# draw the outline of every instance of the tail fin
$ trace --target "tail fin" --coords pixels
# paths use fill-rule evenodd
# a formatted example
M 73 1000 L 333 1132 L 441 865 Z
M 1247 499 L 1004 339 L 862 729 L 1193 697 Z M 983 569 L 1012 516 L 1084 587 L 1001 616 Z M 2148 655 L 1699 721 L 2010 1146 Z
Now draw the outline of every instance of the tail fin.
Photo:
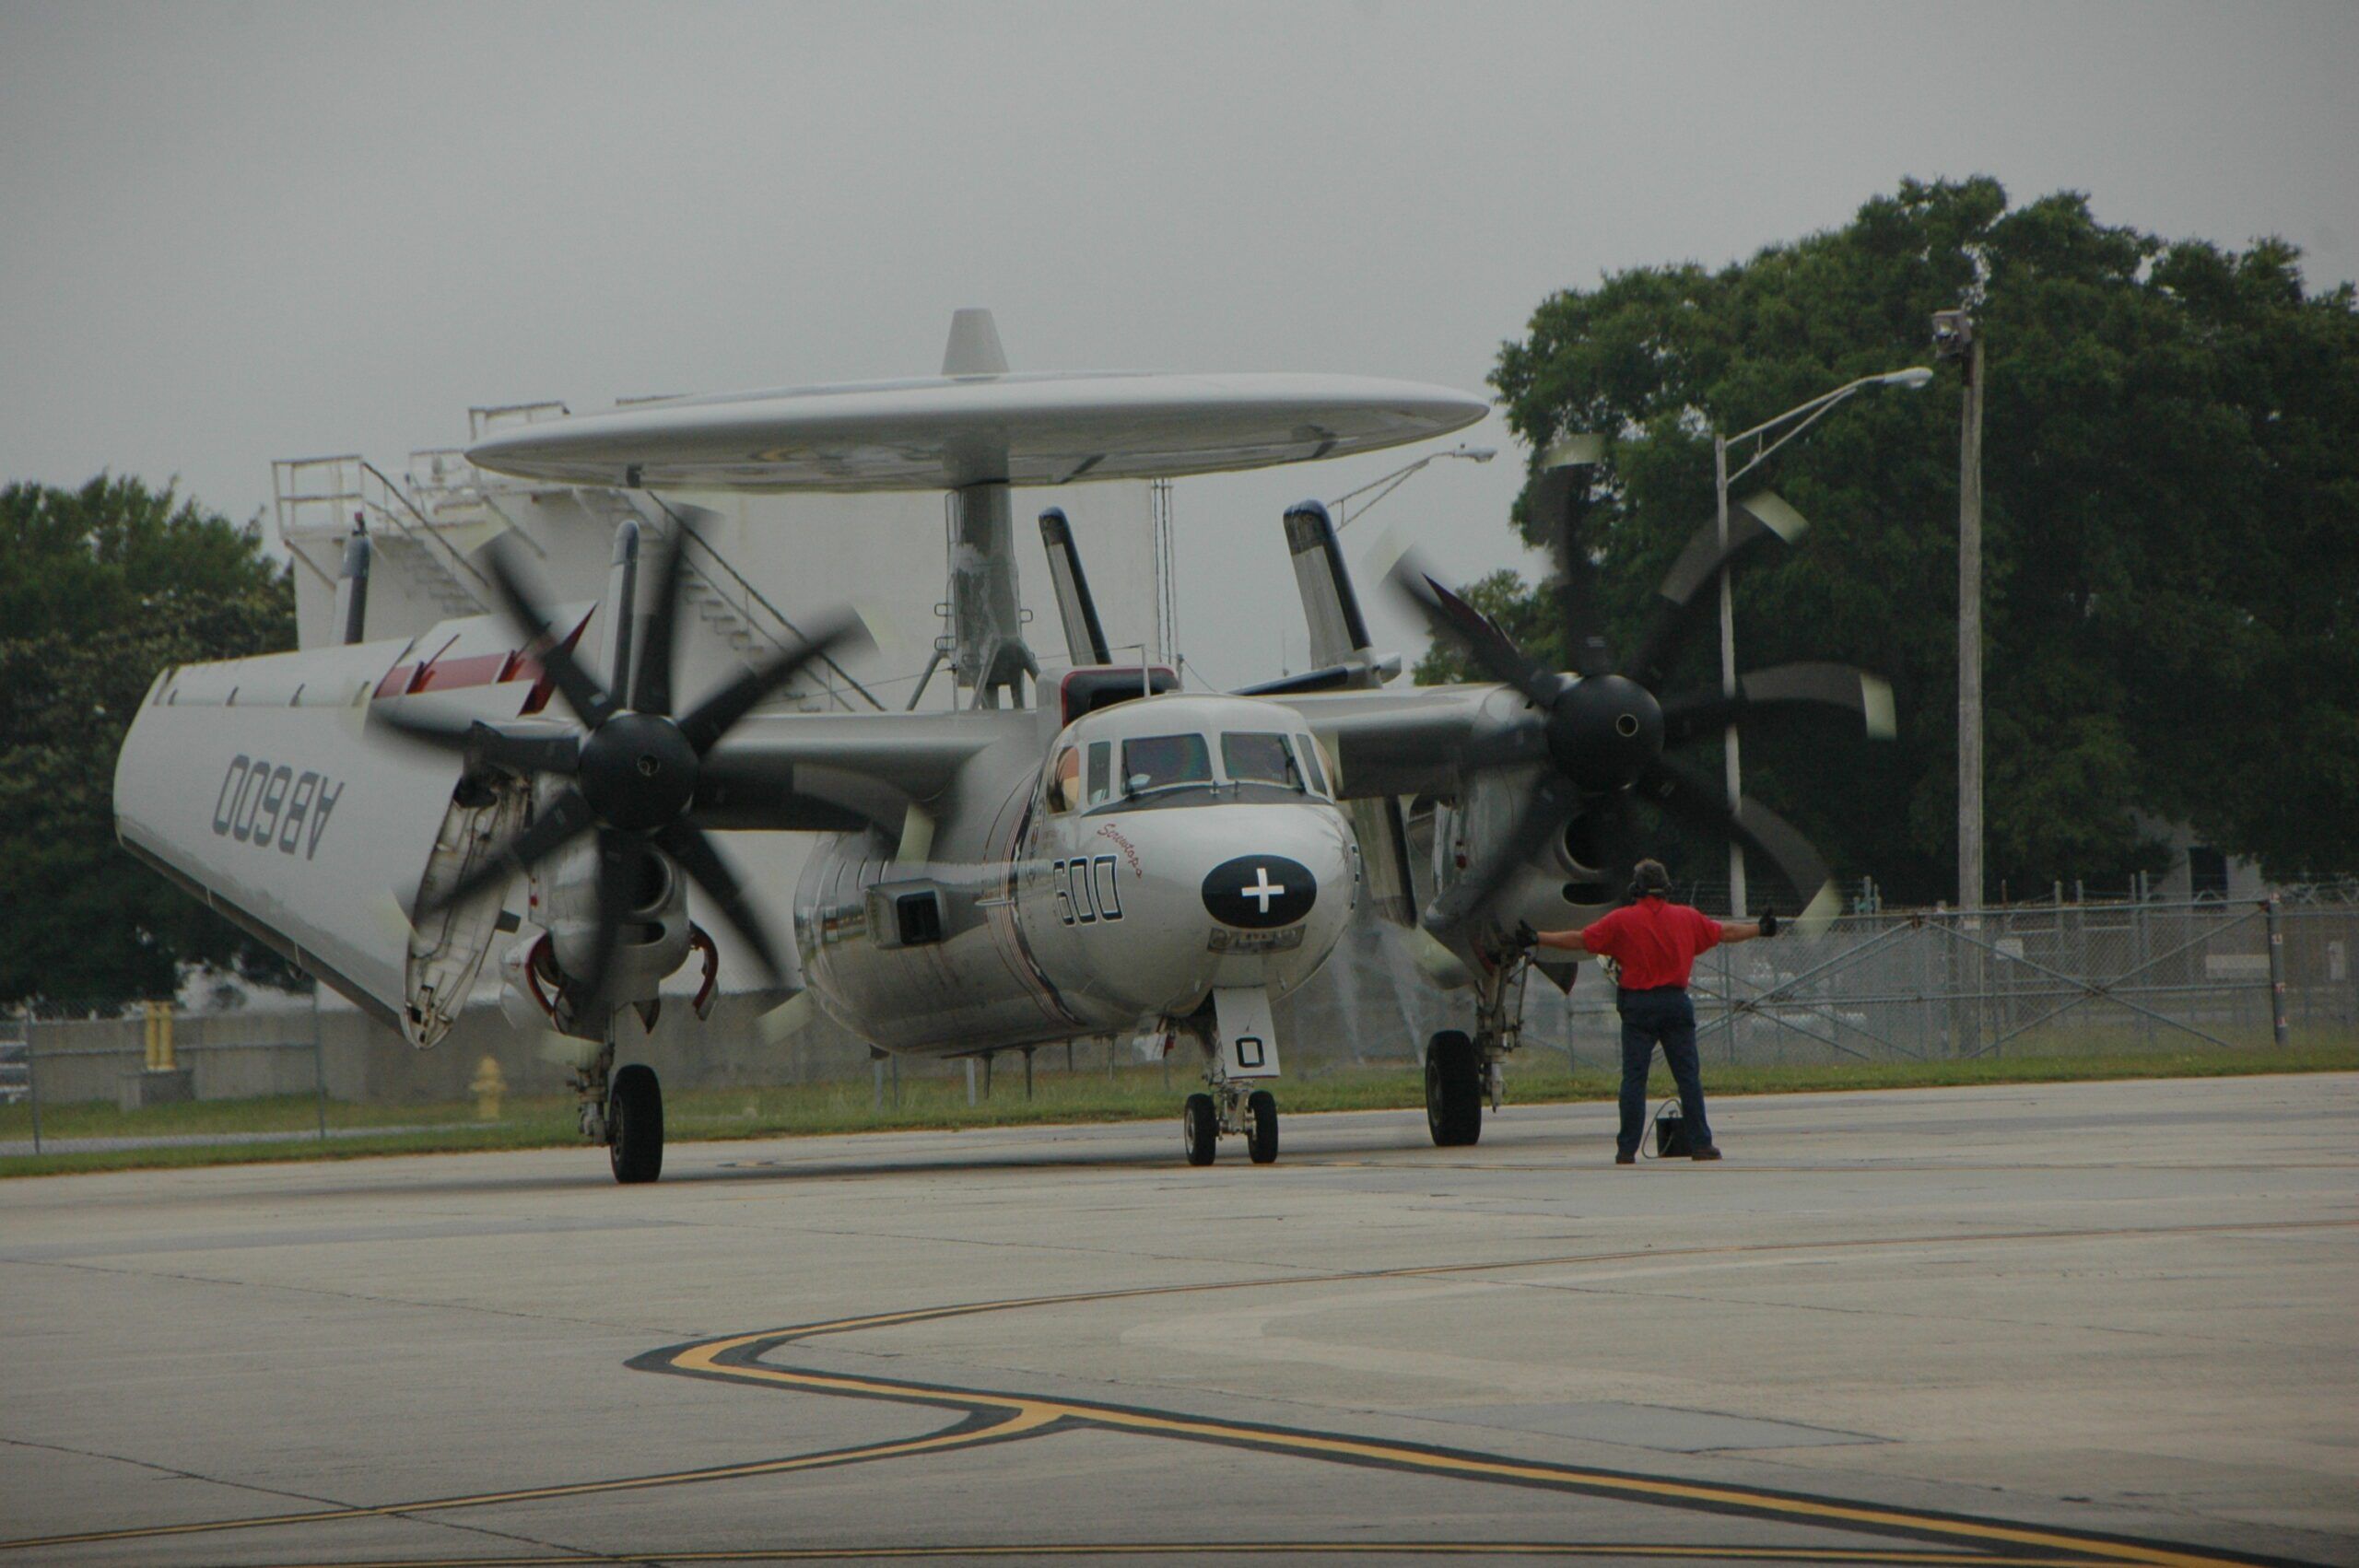
M 1400 673 L 1398 655 L 1378 656 L 1331 517 L 1325 506 L 1315 499 L 1298 503 L 1285 513 L 1284 527 L 1309 631 L 1312 670 L 1251 689 L 1253 695 L 1374 688 Z M 1361 849 L 1363 873 L 1372 907 L 1381 918 L 1397 925 L 1414 927 L 1416 904 L 1401 802 L 1396 796 L 1356 798 L 1344 803 Z
M 1285 513 L 1284 525 L 1310 635 L 1310 658 L 1315 666 L 1331 666 L 1351 662 L 1353 654 L 1366 652 L 1371 646 L 1370 634 L 1343 556 L 1334 525 L 1325 507 L 1316 499 L 1300 502 Z
M 1074 665 L 1104 665 L 1112 663 L 1111 652 L 1083 569 L 1067 517 L 1062 509 L 1052 508 L 1040 513 L 1039 521 L 1069 652 Z

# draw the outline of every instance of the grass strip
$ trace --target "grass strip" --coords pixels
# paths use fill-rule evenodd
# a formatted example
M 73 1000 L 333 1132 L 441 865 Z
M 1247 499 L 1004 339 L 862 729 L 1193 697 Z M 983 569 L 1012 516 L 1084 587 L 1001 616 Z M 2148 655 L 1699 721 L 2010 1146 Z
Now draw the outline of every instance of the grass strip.
M 1032 1098 L 1024 1098 L 1020 1072 L 1000 1071 L 992 1098 L 968 1106 L 963 1079 L 905 1073 L 899 1105 L 875 1108 L 872 1083 L 863 1082 L 674 1091 L 666 1094 L 666 1135 L 675 1141 L 1172 1118 L 1193 1080 L 1175 1064 L 1168 1087 L 1160 1066 L 1036 1071 Z M 0 1156 L 0 1176 L 540 1148 L 579 1144 L 569 1096 L 509 1097 L 498 1120 L 477 1121 L 473 1103 L 329 1106 L 334 1139 L 263 1143 L 221 1143 Z M 1708 1091 L 1723 1095 L 2359 1071 L 2359 1038 L 2335 1037 L 2275 1047 L 2019 1055 L 1949 1060 L 1895 1060 L 1834 1064 L 1721 1063 L 1705 1062 Z M 314 1129 L 319 1107 L 300 1095 L 255 1100 L 201 1102 L 127 1112 L 100 1102 L 43 1107 L 43 1139 L 244 1135 Z M 1422 1108 L 1422 1076 L 1415 1068 L 1344 1066 L 1286 1078 L 1277 1087 L 1287 1113 Z M 1619 1074 L 1588 1067 L 1570 1072 L 1534 1046 L 1509 1071 L 1510 1106 L 1608 1101 L 1617 1094 Z M 29 1106 L 0 1106 L 0 1140 L 30 1138 Z M 1649 1093 L 1660 1098 L 1672 1092 L 1659 1061 Z

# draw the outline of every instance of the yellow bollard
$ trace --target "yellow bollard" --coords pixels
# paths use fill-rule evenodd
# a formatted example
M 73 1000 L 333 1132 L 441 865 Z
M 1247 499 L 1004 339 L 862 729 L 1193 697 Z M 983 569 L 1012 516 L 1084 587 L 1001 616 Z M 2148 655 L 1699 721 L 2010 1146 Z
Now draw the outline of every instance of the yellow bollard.
M 149 1071 L 170 1071 L 176 1067 L 173 1036 L 173 1004 L 168 1001 L 148 1001 L 144 1003 L 146 1065 Z
M 495 1121 L 499 1118 L 501 1101 L 507 1086 L 496 1057 L 487 1054 L 482 1057 L 470 1087 L 475 1096 L 477 1120 Z

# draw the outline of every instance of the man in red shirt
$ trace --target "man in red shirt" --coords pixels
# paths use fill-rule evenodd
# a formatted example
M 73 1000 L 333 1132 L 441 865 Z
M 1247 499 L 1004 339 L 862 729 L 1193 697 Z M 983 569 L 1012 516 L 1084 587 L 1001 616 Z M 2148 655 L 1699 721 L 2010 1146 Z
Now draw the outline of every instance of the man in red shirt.
M 1649 858 L 1634 867 L 1629 904 L 1579 930 L 1533 933 L 1536 945 L 1609 957 L 1618 965 L 1617 1006 L 1622 1019 L 1623 1068 L 1616 1164 L 1634 1164 L 1643 1133 L 1648 1080 L 1654 1047 L 1659 1042 L 1678 1087 L 1691 1155 L 1698 1161 L 1722 1158 L 1710 1135 L 1700 1082 L 1694 1009 L 1686 989 L 1696 956 L 1723 942 L 1734 943 L 1777 934 L 1776 914 L 1766 913 L 1759 921 L 1722 922 L 1668 900 L 1672 882 L 1662 863 Z

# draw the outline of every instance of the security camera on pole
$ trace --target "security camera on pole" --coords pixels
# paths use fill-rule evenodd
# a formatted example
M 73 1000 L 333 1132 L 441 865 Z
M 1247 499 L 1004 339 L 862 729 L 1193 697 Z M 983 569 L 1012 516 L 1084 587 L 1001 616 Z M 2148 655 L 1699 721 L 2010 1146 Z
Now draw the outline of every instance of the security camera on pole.
M 1911 368 L 1857 379 L 1732 437 L 1714 433 L 1719 545 L 1725 553 L 1729 541 L 1731 485 L 1762 465 L 1770 456 L 1849 397 L 1864 389 L 1885 386 L 1919 390 L 1932 380 L 1932 370 L 1923 367 Z M 1719 585 L 1722 690 L 1725 696 L 1734 699 L 1739 691 L 1735 660 L 1731 590 L 1729 573 L 1722 571 Z M 1726 782 L 1731 813 L 1743 806 L 1737 724 L 1731 719 L 1724 736 Z M 1732 840 L 1730 845 L 1730 913 L 1741 920 L 1748 906 L 1743 849 Z M 1729 469 L 1729 448 L 1748 440 L 1756 442 L 1752 457 L 1732 474 Z

